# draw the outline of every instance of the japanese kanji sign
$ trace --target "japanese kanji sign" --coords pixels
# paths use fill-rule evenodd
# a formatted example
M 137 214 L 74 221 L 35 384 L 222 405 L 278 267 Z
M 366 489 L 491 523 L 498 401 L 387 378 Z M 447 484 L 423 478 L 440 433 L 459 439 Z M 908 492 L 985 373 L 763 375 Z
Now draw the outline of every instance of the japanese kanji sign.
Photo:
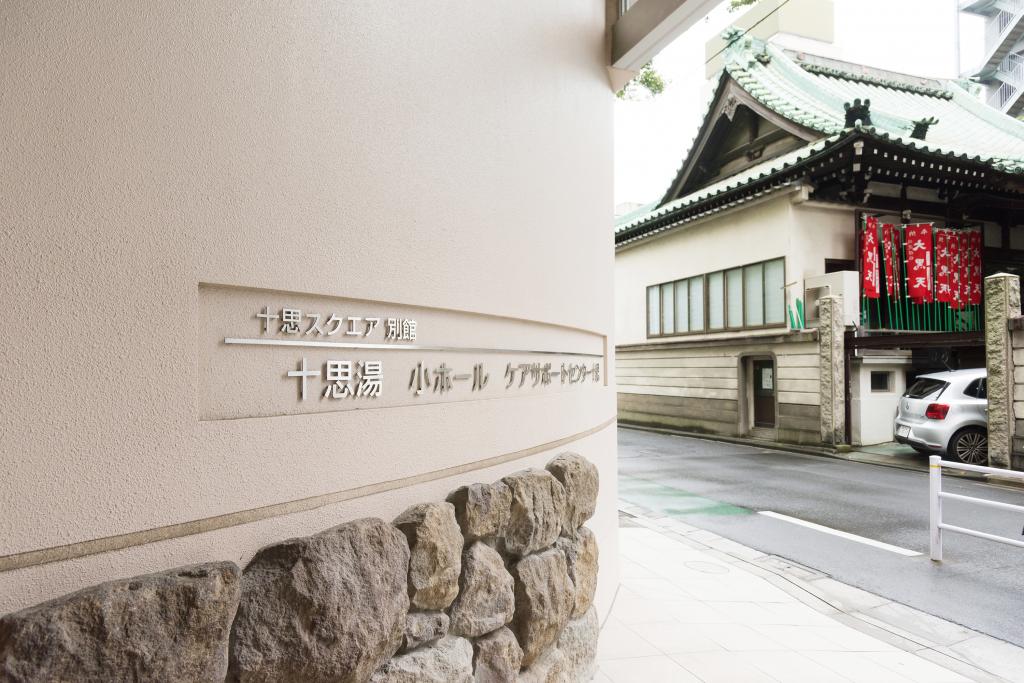
M 563 350 L 492 344 L 517 327 L 539 325 L 523 321 L 510 321 L 472 314 L 401 306 L 389 307 L 338 299 L 274 293 L 260 297 L 259 291 L 212 287 L 200 289 L 203 326 L 224 331 L 220 336 L 208 337 L 201 366 L 201 414 L 204 419 L 214 419 L 419 405 L 440 402 L 515 397 L 537 393 L 556 393 L 604 384 L 604 338 L 586 332 L 558 329 L 557 334 L 578 348 Z M 460 320 L 456 328 L 471 335 L 468 344 L 444 328 L 438 320 Z M 208 306 L 203 299 L 204 291 L 213 291 L 222 301 Z M 545 339 L 534 330 L 523 339 Z
M 887 293 L 890 297 L 898 295 L 901 288 L 900 283 L 901 271 L 897 255 L 900 251 L 899 241 L 899 233 L 892 224 L 884 224 L 882 228 L 883 250 Z
M 879 283 L 878 223 L 877 218 L 869 217 L 866 222 L 865 228 L 861 233 L 861 256 L 862 278 L 862 290 L 865 297 L 870 298 L 878 298 L 880 293 Z
M 928 224 L 908 225 L 905 231 L 905 247 L 908 281 L 907 292 L 911 299 L 918 303 L 931 302 L 933 298 L 932 246 L 932 225 Z
M 981 304 L 982 298 L 983 275 L 982 268 L 982 234 L 980 230 L 972 230 L 969 234 L 969 271 L 970 275 L 969 284 L 969 289 L 967 297 L 967 304 L 976 306 Z
M 881 224 L 878 245 L 872 246 L 872 235 L 876 234 L 878 220 L 866 217 L 858 238 L 862 291 L 865 302 L 861 311 L 862 325 L 879 329 L 941 330 L 947 331 L 980 329 L 982 321 L 982 233 L 979 228 L 939 227 L 929 223 L 903 225 Z M 881 296 L 881 289 L 876 283 L 878 266 L 876 262 L 878 252 L 881 256 L 886 296 Z M 866 304 L 869 299 L 875 299 L 873 307 Z
M 376 317 L 340 316 L 333 312 L 328 316 L 320 311 L 308 311 L 304 314 L 300 308 L 285 307 L 272 311 L 265 305 L 254 317 L 262 321 L 262 334 L 278 334 L 314 338 L 335 336 L 365 338 L 369 337 L 383 320 L 386 325 L 382 332 L 383 339 L 390 341 L 416 341 L 417 325 L 415 320 L 391 317 L 387 318 Z

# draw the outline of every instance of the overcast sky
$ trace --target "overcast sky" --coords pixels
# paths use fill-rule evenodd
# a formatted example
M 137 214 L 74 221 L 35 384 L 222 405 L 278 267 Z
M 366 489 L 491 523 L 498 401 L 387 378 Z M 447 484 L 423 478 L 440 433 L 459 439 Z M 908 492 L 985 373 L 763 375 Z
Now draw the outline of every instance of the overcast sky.
M 697 130 L 711 92 L 705 76 L 704 52 L 706 42 L 729 26 L 742 12 L 728 13 L 726 2 L 669 46 L 654 61 L 656 69 L 669 81 L 666 90 L 659 96 L 640 101 L 617 101 L 615 107 L 615 205 L 627 202 L 647 203 L 659 198 L 673 178 Z M 835 44 L 821 47 L 820 53 L 839 59 L 916 75 L 951 78 L 957 77 L 957 27 L 960 34 L 960 69 L 968 70 L 982 58 L 984 26 L 981 18 L 957 13 L 958 0 L 835 0 Z

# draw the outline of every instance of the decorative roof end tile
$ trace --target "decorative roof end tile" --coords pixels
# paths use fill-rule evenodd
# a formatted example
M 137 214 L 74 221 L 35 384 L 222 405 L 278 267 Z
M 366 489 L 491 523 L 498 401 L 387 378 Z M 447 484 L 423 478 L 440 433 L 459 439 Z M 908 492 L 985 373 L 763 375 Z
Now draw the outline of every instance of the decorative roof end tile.
M 730 45 L 743 36 L 745 32 L 737 26 L 733 25 L 724 30 L 719 36 Z
M 929 127 L 938 123 L 939 121 L 934 117 L 928 117 L 913 121 L 913 128 L 910 137 L 918 140 L 925 141 Z
M 844 103 L 845 115 L 845 128 L 851 128 L 860 124 L 866 126 L 872 125 L 870 113 L 870 99 L 861 100 L 858 98 L 851 103 Z

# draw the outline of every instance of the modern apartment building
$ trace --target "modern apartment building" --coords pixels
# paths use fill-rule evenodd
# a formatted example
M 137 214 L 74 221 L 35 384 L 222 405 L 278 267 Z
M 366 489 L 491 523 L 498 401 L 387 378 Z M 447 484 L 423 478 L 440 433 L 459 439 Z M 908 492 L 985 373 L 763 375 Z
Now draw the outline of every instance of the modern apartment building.
M 985 22 L 983 61 L 965 75 L 973 78 L 985 86 L 985 100 L 989 105 L 1010 116 L 1017 117 L 1024 111 L 1024 14 L 1024 0 L 962 0 L 960 5 L 961 11 L 983 17 Z

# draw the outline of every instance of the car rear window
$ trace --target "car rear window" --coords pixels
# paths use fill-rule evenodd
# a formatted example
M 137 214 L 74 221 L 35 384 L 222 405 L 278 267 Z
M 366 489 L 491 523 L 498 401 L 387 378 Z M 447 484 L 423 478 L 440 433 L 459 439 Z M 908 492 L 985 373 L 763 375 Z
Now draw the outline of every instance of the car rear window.
M 933 378 L 918 378 L 906 392 L 904 396 L 911 398 L 920 399 L 927 397 L 936 392 L 944 389 L 949 383 Z
M 987 399 L 987 382 L 985 377 L 982 377 L 973 381 L 965 388 L 964 393 L 965 395 L 980 399 Z

